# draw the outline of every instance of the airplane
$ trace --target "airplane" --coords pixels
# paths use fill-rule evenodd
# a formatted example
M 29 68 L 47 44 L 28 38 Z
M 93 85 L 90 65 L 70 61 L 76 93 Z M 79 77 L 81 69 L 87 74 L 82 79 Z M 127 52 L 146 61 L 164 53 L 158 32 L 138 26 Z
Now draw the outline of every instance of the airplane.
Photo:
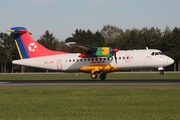
M 168 66 L 174 63 L 173 59 L 167 56 L 159 50 L 155 49 L 147 49 L 149 48 L 138 50 L 120 50 L 116 48 L 106 47 L 95 47 L 80 43 L 76 42 L 68 42 L 65 44 L 78 53 L 71 53 L 51 50 L 46 48 L 32 38 L 31 33 L 24 27 L 12 27 L 11 30 L 6 30 L 12 33 L 15 40 L 15 42 L 20 58 L 19 60 L 13 60 L 12 63 L 14 64 L 34 67 L 47 69 L 60 71 L 65 72 L 79 72 L 90 73 L 91 79 L 95 79 L 99 76 L 100 80 L 105 80 L 107 73 L 109 73 L 121 70 L 128 70 L 148 68 L 157 68 L 162 76 L 164 73 L 164 67 Z

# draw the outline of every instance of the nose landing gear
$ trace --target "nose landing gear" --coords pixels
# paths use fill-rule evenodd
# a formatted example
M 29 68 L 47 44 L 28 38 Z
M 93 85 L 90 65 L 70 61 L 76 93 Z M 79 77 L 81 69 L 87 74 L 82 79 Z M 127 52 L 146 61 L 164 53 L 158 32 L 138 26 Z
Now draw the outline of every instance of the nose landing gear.
M 163 75 L 164 73 L 164 68 L 163 67 L 159 67 L 158 70 L 160 71 L 160 75 Z
M 162 69 L 160 72 L 160 75 L 163 75 L 164 73 L 164 71 Z

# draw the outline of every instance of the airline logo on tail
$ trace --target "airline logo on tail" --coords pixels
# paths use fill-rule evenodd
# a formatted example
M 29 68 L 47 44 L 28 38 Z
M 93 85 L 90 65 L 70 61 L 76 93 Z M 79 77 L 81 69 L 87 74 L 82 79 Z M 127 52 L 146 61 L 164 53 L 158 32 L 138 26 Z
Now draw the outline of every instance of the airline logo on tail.
M 36 57 L 47 56 L 52 55 L 63 54 L 67 54 L 66 52 L 62 52 L 58 51 L 50 50 L 46 48 L 39 43 L 35 40 L 32 37 L 28 30 L 24 27 L 15 27 L 11 28 L 11 30 L 7 30 L 7 31 L 12 33 L 15 40 L 15 43 L 19 53 L 21 59 L 31 58 Z
M 37 50 L 37 45 L 34 43 L 30 43 L 28 46 L 29 51 L 31 52 L 35 52 L 36 48 Z

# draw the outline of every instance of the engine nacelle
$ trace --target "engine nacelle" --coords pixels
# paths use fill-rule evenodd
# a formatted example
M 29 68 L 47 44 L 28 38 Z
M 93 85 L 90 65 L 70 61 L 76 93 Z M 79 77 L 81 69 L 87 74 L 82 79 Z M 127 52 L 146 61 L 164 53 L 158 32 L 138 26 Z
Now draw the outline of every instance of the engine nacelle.
M 98 50 L 96 52 L 92 53 L 93 56 L 97 56 L 106 57 L 108 58 L 112 56 L 114 51 L 113 52 L 113 48 L 109 47 L 98 47 Z

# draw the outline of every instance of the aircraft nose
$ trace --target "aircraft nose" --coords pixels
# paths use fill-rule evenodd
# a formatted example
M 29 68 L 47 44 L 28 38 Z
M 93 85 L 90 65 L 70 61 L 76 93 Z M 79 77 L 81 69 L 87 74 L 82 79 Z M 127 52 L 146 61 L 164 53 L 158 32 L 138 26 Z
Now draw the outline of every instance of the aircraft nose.
M 168 62 L 169 66 L 170 65 L 174 63 L 174 60 L 171 58 L 169 58 L 167 62 Z

